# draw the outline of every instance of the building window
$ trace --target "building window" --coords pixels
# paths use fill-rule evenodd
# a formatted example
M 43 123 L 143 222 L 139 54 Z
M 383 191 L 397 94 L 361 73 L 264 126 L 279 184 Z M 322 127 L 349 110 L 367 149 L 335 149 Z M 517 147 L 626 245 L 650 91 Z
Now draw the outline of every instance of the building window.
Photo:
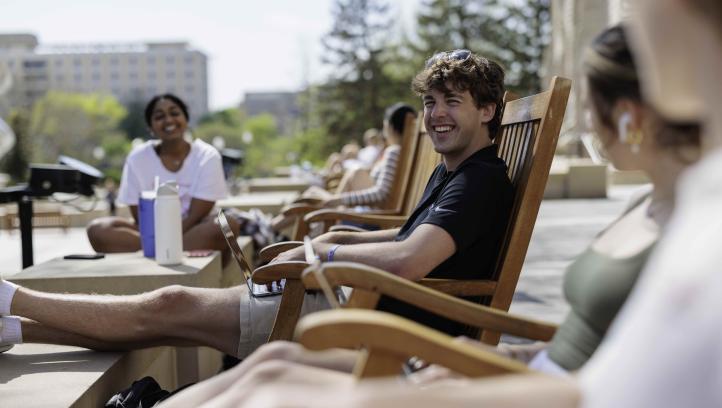
M 120 76 L 121 75 L 117 72 L 112 72 L 110 76 L 112 80 L 119 80 Z
M 119 64 L 119 60 L 117 56 L 112 56 L 109 61 L 110 61 L 110 64 L 114 66 Z
M 195 89 L 193 85 L 187 85 L 185 88 L 185 92 L 188 94 L 190 94 L 194 93 Z
M 168 71 L 166 74 L 166 78 L 170 79 L 174 79 L 176 76 L 176 75 L 175 71 Z
M 168 56 L 167 55 L 165 59 L 166 63 L 171 64 L 175 63 L 175 57 L 171 55 Z
M 59 82 L 63 82 L 64 80 L 64 76 L 62 74 L 58 74 L 57 76 L 56 74 L 56 81 Z
M 192 79 L 194 76 L 194 72 L 192 71 L 185 71 L 185 78 L 188 79 Z
M 82 75 L 78 73 L 74 74 L 74 81 L 77 82 L 81 82 L 82 80 Z
M 23 62 L 23 64 L 24 68 L 31 69 L 43 68 L 46 67 L 46 61 L 40 60 L 27 60 Z
M 153 80 L 154 80 L 158 77 L 157 76 L 156 72 L 149 72 L 148 75 L 148 79 Z
M 138 74 L 136 72 L 132 72 L 129 74 L 129 78 L 133 80 L 139 79 L 138 78 Z
M 154 64 L 156 63 L 156 59 L 155 56 L 151 55 L 147 57 L 147 63 L 150 64 Z
M 185 63 L 190 64 L 192 64 L 194 60 L 192 55 L 186 55 L 184 58 Z
M 100 59 L 96 57 L 92 58 L 91 62 L 93 66 L 97 66 L 100 65 Z
M 77 57 L 73 60 L 74 65 L 77 67 L 82 65 L 82 62 L 81 58 Z
M 100 81 L 101 77 L 100 73 L 94 72 L 91 77 L 93 81 Z
M 131 56 L 128 61 L 130 65 L 136 65 L 138 61 L 137 57 L 135 56 Z
M 54 61 L 54 65 L 57 67 L 61 67 L 63 64 L 63 60 L 61 59 L 57 59 Z

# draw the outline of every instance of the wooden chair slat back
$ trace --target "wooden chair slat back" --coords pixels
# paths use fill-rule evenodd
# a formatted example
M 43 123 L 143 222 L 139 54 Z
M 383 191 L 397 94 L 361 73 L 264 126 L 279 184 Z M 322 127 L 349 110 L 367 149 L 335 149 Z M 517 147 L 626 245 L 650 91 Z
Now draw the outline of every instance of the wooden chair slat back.
M 423 114 L 421 114 L 418 120 L 417 127 L 417 132 L 419 139 L 419 144 L 415 162 L 409 184 L 408 191 L 403 204 L 401 214 L 410 215 L 420 201 L 427 183 L 434 169 L 441 161 L 441 156 L 436 152 L 430 139 L 427 134 L 423 121 Z
M 420 138 L 417 132 L 417 119 L 412 113 L 408 113 L 405 118 L 404 129 L 401 142 L 401 147 L 393 183 L 388 196 L 378 208 L 400 211 L 403 209 L 408 187 L 412 185 L 410 179 L 413 175 L 412 171 L 416 156 Z
M 498 258 L 494 279 L 497 283 L 494 295 L 481 300 L 492 307 L 508 311 L 519 278 L 548 177 L 564 115 L 572 81 L 565 78 L 553 77 L 549 90 L 538 94 L 506 102 L 502 118 L 500 133 L 495 141 L 499 146 L 499 156 L 505 160 L 508 166 L 508 174 L 514 188 L 514 200 L 511 216 Z M 481 341 L 491 344 L 497 344 L 499 340 L 499 333 L 485 331 L 480 334 Z

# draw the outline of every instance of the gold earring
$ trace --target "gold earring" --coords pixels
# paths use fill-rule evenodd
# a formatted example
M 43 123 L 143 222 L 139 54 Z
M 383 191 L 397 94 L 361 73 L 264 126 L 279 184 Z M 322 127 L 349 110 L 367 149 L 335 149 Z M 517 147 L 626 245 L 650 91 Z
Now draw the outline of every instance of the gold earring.
M 639 130 L 633 130 L 635 131 L 630 131 L 628 136 L 627 141 L 633 154 L 638 154 L 640 150 L 640 146 L 645 135 Z

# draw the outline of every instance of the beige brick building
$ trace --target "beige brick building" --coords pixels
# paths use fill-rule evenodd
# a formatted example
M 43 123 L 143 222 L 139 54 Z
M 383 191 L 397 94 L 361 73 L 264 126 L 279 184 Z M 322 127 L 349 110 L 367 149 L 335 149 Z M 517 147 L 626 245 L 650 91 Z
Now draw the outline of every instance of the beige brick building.
M 188 103 L 192 117 L 195 121 L 208 111 L 207 57 L 201 51 L 193 49 L 185 42 L 124 44 L 87 44 L 43 46 L 33 34 L 5 34 L 0 36 L 0 63 L 12 78 L 12 85 L 0 110 L 15 106 L 29 105 L 50 90 L 58 90 L 72 92 L 103 92 L 112 94 L 125 104 L 135 101 L 145 102 L 153 95 L 166 92 L 177 94 Z

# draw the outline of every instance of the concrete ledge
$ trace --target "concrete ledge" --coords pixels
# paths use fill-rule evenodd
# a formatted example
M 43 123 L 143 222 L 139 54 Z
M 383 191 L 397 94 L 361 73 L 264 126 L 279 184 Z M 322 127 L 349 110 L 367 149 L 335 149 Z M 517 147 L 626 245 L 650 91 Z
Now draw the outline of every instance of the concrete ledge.
M 622 171 L 614 169 L 611 169 L 609 173 L 610 181 L 611 185 L 635 185 L 651 183 L 648 177 L 643 171 Z
M 59 258 L 12 273 L 5 274 L 3 278 L 28 288 L 43 291 L 58 293 L 72 292 L 77 293 L 99 293 L 121 295 L 142 293 L 173 284 L 200 287 L 219 287 L 221 279 L 221 261 L 219 252 L 214 252 L 212 256 L 201 258 L 184 258 L 182 264 L 174 266 L 161 266 L 151 259 L 143 257 L 141 252 L 108 255 L 104 259 L 94 260 L 66 260 Z
M 598 164 L 594 163 L 589 159 L 572 159 L 558 156 L 554 158 L 545 190 L 544 198 L 603 198 L 607 196 L 607 175 L 608 169 L 606 164 Z
M 174 389 L 183 384 L 179 383 L 176 373 L 176 360 L 175 349 L 171 347 L 159 347 L 129 352 L 97 352 L 75 347 L 38 344 L 24 344 L 16 346 L 9 351 L 0 355 L 0 399 L 3 407 L 101 407 L 110 397 L 136 380 L 148 375 L 153 376 L 164 389 Z

